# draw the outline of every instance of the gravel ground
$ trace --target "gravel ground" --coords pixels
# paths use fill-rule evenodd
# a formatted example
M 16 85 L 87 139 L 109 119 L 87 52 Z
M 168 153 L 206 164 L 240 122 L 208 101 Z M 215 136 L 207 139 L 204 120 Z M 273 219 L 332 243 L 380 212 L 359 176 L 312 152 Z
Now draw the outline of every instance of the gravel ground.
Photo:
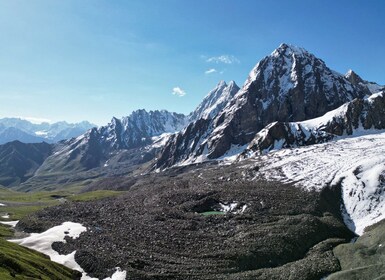
M 332 253 L 334 247 L 351 239 L 354 235 L 344 226 L 340 216 L 340 194 L 338 190 L 327 189 L 322 192 L 308 192 L 292 186 L 273 182 L 251 181 L 253 170 L 238 166 L 218 166 L 209 165 L 175 169 L 161 175 L 157 174 L 114 180 L 118 184 L 113 188 L 129 190 L 125 195 L 92 202 L 68 203 L 46 209 L 21 221 L 18 227 L 27 231 L 41 231 L 65 221 L 79 222 L 87 227 L 88 231 L 75 240 L 70 239 L 65 243 L 56 243 L 52 246 L 59 252 L 67 253 L 77 249 L 76 260 L 92 277 L 109 277 L 117 266 L 127 271 L 127 279 L 318 279 L 340 269 L 339 263 Z M 220 210 L 221 204 L 229 206 L 233 203 L 233 210 L 223 215 L 205 215 L 201 213 Z M 97 184 L 100 189 L 104 184 Z

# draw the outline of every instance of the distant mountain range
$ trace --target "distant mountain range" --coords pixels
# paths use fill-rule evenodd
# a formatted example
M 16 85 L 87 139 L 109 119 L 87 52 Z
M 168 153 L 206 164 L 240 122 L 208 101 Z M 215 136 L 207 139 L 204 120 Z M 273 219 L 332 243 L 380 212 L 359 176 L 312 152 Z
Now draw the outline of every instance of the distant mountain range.
M 0 144 L 2 144 L 16 140 L 25 143 L 38 143 L 40 142 L 55 143 L 59 141 L 79 136 L 91 128 L 97 126 L 86 121 L 74 124 L 65 122 L 57 122 L 52 124 L 45 122 L 38 124 L 32 123 L 26 120 L 18 118 L 4 118 L 0 120 Z

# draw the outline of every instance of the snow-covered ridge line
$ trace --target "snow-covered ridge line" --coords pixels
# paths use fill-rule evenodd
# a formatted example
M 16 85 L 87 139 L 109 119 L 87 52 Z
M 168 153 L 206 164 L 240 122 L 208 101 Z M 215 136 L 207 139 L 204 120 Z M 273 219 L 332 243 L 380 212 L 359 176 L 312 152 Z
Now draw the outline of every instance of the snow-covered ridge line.
M 52 249 L 52 244 L 55 242 L 65 242 L 65 236 L 75 239 L 79 237 L 81 233 L 87 231 L 87 228 L 82 225 L 78 223 L 68 222 L 64 222 L 62 225 L 56 226 L 42 233 L 33 233 L 28 237 L 22 239 L 8 240 L 22 246 L 36 250 L 49 256 L 52 261 L 56 262 L 65 266 L 71 269 L 76 270 L 82 272 L 82 276 L 81 280 L 98 280 L 97 278 L 93 278 L 88 276 L 80 266 L 76 263 L 75 258 L 75 251 L 67 255 L 60 255 L 59 253 Z M 106 280 L 126 280 L 126 271 L 122 271 L 119 267 L 116 271 L 111 277 L 103 279 Z
M 272 150 L 278 150 L 284 148 L 291 148 L 301 146 L 311 145 L 324 142 L 343 137 L 354 136 L 376 133 L 380 130 L 385 128 L 385 99 L 382 91 L 363 98 L 358 98 L 341 106 L 336 109 L 331 111 L 320 117 L 299 122 L 273 122 L 260 131 L 256 135 L 247 148 L 239 158 L 246 158 L 261 153 L 266 153 Z

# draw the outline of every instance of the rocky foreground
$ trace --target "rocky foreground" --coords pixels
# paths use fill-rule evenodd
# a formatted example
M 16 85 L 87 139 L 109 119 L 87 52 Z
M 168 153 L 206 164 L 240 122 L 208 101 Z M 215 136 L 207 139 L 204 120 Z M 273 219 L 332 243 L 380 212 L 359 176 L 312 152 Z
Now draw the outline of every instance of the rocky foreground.
M 76 240 L 68 239 L 66 243 L 54 243 L 53 248 L 62 253 L 69 253 L 77 249 L 75 260 L 93 277 L 103 278 L 111 275 L 117 266 L 127 271 L 127 279 L 318 279 L 342 268 L 332 251 L 337 244 L 348 242 L 355 235 L 345 227 L 340 214 L 340 191 L 327 188 L 321 192 L 308 192 L 288 184 L 250 180 L 256 171 L 238 164 L 230 166 L 209 165 L 175 168 L 161 175 L 152 174 L 131 180 L 114 180 L 115 188 L 129 190 L 124 195 L 92 202 L 70 203 L 47 209 L 21 221 L 18 226 L 27 231 L 42 231 L 66 221 L 79 222 L 89 229 Z M 106 181 L 94 187 L 107 185 Z

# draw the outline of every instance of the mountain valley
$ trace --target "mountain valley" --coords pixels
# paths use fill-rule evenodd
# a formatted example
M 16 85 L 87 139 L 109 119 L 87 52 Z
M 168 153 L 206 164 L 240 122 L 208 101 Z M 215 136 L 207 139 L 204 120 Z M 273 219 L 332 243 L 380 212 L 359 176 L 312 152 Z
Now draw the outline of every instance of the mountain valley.
M 385 216 L 385 141 L 385 87 L 363 79 L 351 70 L 345 75 L 332 71 L 323 61 L 304 49 L 287 44 L 283 44 L 259 62 L 251 71 L 241 88 L 233 81 L 219 83 L 189 115 L 160 111 L 138 110 L 120 119 L 114 118 L 106 126 L 90 127 L 80 135 L 54 143 L 23 143 L 15 141 L 0 145 L 0 184 L 8 191 L 52 193 L 65 201 L 22 217 L 15 230 L 31 233 L 43 232 L 68 222 L 79 223 L 87 229 L 76 237 L 53 242 L 52 248 L 61 255 L 71 255 L 82 270 L 84 279 L 105 279 L 123 271 L 126 279 L 377 279 L 384 276 L 381 230 Z M 349 255 L 358 254 L 363 245 L 379 261 L 366 262 L 356 257 L 363 268 L 359 270 L 349 266 Z M 118 191 L 89 201 L 75 201 L 65 197 L 105 192 Z M 344 244 L 359 236 L 357 247 Z M 0 205 L 8 203 L 0 192 Z M 12 221 L 12 212 L 11 216 L 1 221 Z M 372 242 L 370 233 L 377 237 Z

